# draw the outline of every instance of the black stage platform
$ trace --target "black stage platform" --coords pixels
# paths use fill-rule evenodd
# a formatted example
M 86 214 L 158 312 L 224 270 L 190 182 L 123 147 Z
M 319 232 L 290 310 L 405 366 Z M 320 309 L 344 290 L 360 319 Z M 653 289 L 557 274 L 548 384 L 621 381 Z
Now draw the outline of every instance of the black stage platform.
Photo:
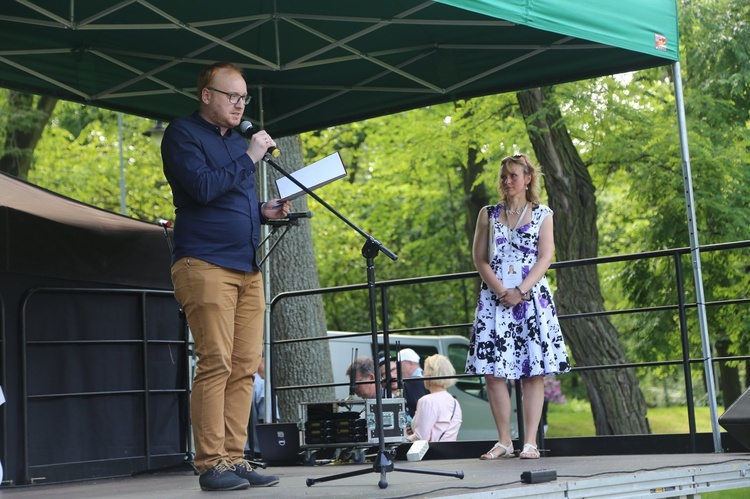
M 395 461 L 397 467 L 449 471 L 464 471 L 465 479 L 394 471 L 386 474 L 388 488 L 378 488 L 379 472 L 306 486 L 306 480 L 357 470 L 373 464 L 363 464 L 269 467 L 263 472 L 279 475 L 281 484 L 270 488 L 218 493 L 221 497 L 310 498 L 406 498 L 416 497 L 507 498 L 561 498 L 578 497 L 657 498 L 678 497 L 750 486 L 750 453 L 679 454 L 608 456 L 549 457 L 538 460 L 507 459 L 492 461 L 482 461 L 478 459 L 440 459 L 417 462 Z M 74 483 L 26 486 L 0 489 L 0 496 L 21 499 L 27 497 L 64 498 L 147 498 L 152 499 L 175 498 L 206 498 L 209 493 L 199 490 L 197 477 L 187 470 Z M 523 484 L 520 479 L 522 472 L 547 469 L 556 471 L 557 480 L 536 484 Z

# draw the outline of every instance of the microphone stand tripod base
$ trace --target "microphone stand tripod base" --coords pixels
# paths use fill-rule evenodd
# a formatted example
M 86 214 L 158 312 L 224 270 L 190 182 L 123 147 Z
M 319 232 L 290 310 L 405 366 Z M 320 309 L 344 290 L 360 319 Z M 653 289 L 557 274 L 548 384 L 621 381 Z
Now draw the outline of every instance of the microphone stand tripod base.
M 410 468 L 395 467 L 387 451 L 379 451 L 371 469 L 364 469 L 343 473 L 337 475 L 317 478 L 310 478 L 306 479 L 306 485 L 309 487 L 317 483 L 363 475 L 369 473 L 380 473 L 381 477 L 378 483 L 379 489 L 385 489 L 388 485 L 386 478 L 386 473 L 396 471 L 423 474 L 437 475 L 453 477 L 463 479 L 464 475 L 463 471 L 445 472 L 440 471 Z

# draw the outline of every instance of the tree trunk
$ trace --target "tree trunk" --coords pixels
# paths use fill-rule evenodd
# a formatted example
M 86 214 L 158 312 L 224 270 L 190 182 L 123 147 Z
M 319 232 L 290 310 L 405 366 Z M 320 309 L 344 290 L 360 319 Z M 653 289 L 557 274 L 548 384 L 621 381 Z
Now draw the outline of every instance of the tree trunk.
M 58 99 L 44 96 L 39 98 L 35 108 L 33 95 L 14 91 L 10 91 L 8 95 L 7 112 L 10 117 L 9 124 L 0 158 L 0 170 L 22 179 L 26 180 L 32 163 L 34 150 L 55 107 Z
M 597 210 L 594 186 L 588 172 L 572 142 L 557 105 L 549 100 L 544 90 L 538 88 L 517 93 L 517 97 L 534 151 L 542 169 L 550 206 L 556 214 L 554 221 L 554 234 L 557 260 L 564 261 L 596 257 L 598 252 Z M 581 373 L 588 393 L 597 435 L 645 434 L 650 432 L 644 398 L 633 369 L 588 370 Z M 626 363 L 627 359 L 616 330 L 606 316 L 561 320 L 561 326 L 577 367 Z M 604 311 L 604 306 L 597 269 L 594 265 L 571 269 L 558 269 L 555 301 L 560 315 Z
M 489 200 L 489 193 L 484 183 L 478 183 L 477 179 L 483 172 L 487 163 L 486 159 L 478 160 L 478 150 L 474 147 L 469 147 L 467 151 L 467 162 L 465 166 L 462 166 L 463 184 L 463 190 L 467 214 L 464 230 L 467 236 L 469 243 L 469 250 L 472 247 L 477 218 L 482 208 L 488 204 Z
M 288 229 L 269 256 L 270 294 L 272 298 L 282 292 L 320 288 L 312 237 L 312 227 L 315 219 L 301 219 L 294 226 L 280 227 L 270 239 L 271 246 Z M 277 386 L 303 385 L 333 382 L 330 353 L 327 341 L 314 341 L 282 346 L 273 350 L 272 385 Z M 324 337 L 328 334 L 321 295 L 310 297 L 285 298 L 274 307 L 271 319 L 271 333 L 274 341 L 313 337 Z M 280 417 L 282 421 L 297 421 L 299 403 L 320 402 L 334 400 L 334 388 L 278 391 Z M 284 154 L 274 161 L 289 173 L 304 166 L 301 140 L 297 135 L 276 140 Z M 272 166 L 268 165 L 268 198 L 279 196 L 274 181 L 281 176 Z M 292 212 L 307 211 L 307 195 L 293 201 Z
M 484 206 L 488 205 L 490 201 L 489 193 L 483 182 L 477 182 L 478 177 L 482 174 L 487 163 L 486 159 L 478 160 L 478 150 L 474 147 L 469 147 L 467 153 L 467 164 L 462 168 L 463 178 L 463 191 L 467 216 L 464 228 L 469 245 L 469 255 L 472 251 L 474 234 L 476 229 L 476 222 L 480 212 Z M 475 312 L 476 298 L 479 294 L 482 282 L 480 278 L 475 278 L 473 285 L 473 301 L 469 301 L 465 308 L 467 319 L 471 320 L 471 318 Z

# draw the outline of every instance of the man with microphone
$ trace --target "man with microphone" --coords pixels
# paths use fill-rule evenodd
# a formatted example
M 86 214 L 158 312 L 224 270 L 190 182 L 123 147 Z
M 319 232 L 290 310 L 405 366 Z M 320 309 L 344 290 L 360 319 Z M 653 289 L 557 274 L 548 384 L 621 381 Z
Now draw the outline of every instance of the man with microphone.
M 199 485 L 204 490 L 235 490 L 255 486 L 270 486 L 278 483 L 278 477 L 259 475 L 243 457 L 253 392 L 253 378 L 261 359 L 265 301 L 262 278 L 257 257 L 261 223 L 287 217 L 291 203 L 275 199 L 262 204 L 256 197 L 254 176 L 257 164 L 276 143 L 264 129 L 255 133 L 248 142 L 232 129 L 239 125 L 250 97 L 241 70 L 230 63 L 222 62 L 206 67 L 199 76 L 197 90 L 200 109 L 190 116 L 174 120 L 166 130 L 161 149 L 165 175 L 171 187 L 176 210 L 171 274 L 176 298 L 182 305 L 195 342 L 195 352 L 198 358 L 191 399 L 191 413 L 195 446 L 195 465 L 200 472 Z

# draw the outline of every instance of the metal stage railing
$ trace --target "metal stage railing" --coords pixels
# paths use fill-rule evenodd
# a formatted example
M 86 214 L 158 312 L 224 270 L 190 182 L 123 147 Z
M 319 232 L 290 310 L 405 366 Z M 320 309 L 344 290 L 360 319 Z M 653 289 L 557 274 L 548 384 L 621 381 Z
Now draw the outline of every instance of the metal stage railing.
M 645 368 L 649 369 L 662 366 L 681 365 L 684 378 L 689 430 L 689 448 L 692 453 L 697 450 L 695 411 L 693 392 L 692 365 L 703 363 L 706 359 L 702 357 L 691 357 L 689 350 L 689 332 L 687 311 L 696 308 L 698 304 L 686 300 L 682 258 L 691 253 L 690 247 L 640 253 L 552 263 L 551 269 L 569 268 L 665 258 L 672 260 L 674 281 L 677 291 L 674 304 L 619 310 L 608 310 L 559 316 L 561 323 L 573 319 L 601 316 L 611 316 L 641 314 L 662 311 L 678 312 L 681 343 L 680 359 L 636 362 L 614 365 L 598 365 L 573 368 L 573 372 L 600 370 Z M 471 327 L 471 323 L 439 324 L 422 325 L 415 327 L 391 328 L 387 310 L 397 310 L 397 304 L 389 303 L 389 289 L 419 284 L 479 279 L 476 271 L 435 276 L 401 279 L 377 282 L 374 287 L 380 291 L 381 309 L 380 325 L 389 334 L 417 334 L 422 333 L 439 334 L 452 331 L 465 332 Z M 270 301 L 272 309 L 290 298 L 306 296 L 356 292 L 367 289 L 367 283 L 279 293 Z M 720 252 L 750 248 L 750 241 L 736 242 L 701 246 L 700 253 Z M 273 385 L 273 401 L 277 392 L 305 389 L 343 386 L 342 382 L 299 385 Z M 327 341 L 329 337 L 321 337 L 280 340 L 273 338 L 273 325 L 271 326 L 272 336 L 269 340 L 272 353 L 275 348 L 285 344 L 314 341 Z M 705 307 L 720 307 L 730 305 L 748 305 L 750 298 L 740 296 L 734 299 L 706 302 Z M 712 357 L 712 364 L 749 360 L 750 356 L 732 356 L 728 357 Z M 464 379 L 478 380 L 476 376 L 458 373 L 459 380 Z M 521 416 L 519 411 L 519 429 Z

